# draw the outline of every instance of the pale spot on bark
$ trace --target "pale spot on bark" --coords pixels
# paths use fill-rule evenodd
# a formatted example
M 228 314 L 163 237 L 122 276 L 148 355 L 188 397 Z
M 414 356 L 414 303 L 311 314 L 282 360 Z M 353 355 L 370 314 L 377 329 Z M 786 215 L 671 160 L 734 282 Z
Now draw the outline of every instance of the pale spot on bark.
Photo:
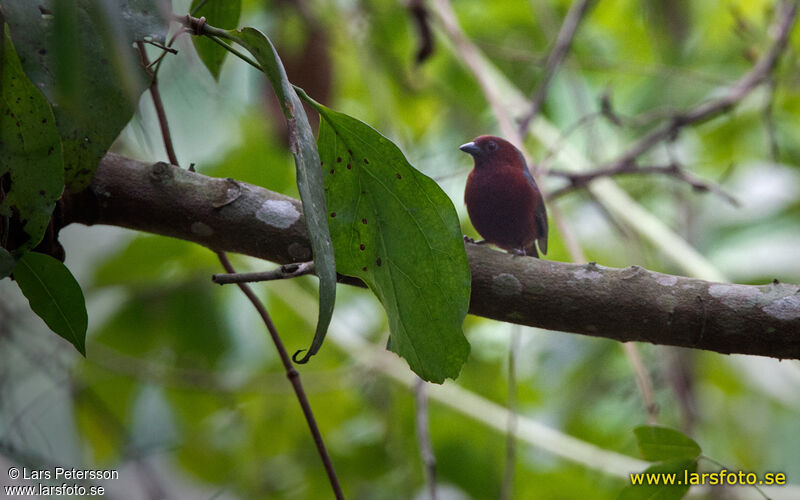
M 657 283 L 663 286 L 673 286 L 678 282 L 678 278 L 676 276 L 666 275 L 661 275 L 656 278 Z
M 271 226 L 282 229 L 288 228 L 294 224 L 300 217 L 300 213 L 292 202 L 282 200 L 266 200 L 255 214 L 257 219 Z
M 673 295 L 663 294 L 657 298 L 657 302 L 662 310 L 668 313 L 673 313 L 678 301 Z
M 762 308 L 764 312 L 778 319 L 790 321 L 793 320 L 800 319 L 800 296 L 796 295 L 792 295 L 775 300 L 768 305 Z
M 708 290 L 710 295 L 715 298 L 720 300 L 723 304 L 733 309 L 739 309 L 748 308 L 756 305 L 759 298 L 760 293 L 757 288 L 723 284 L 716 284 L 709 286 Z
M 518 278 L 508 273 L 501 273 L 494 277 L 492 285 L 492 289 L 497 295 L 506 296 L 511 296 L 520 294 L 522 290 L 522 285 Z
M 578 279 L 594 281 L 602 279 L 603 275 L 599 272 L 591 270 L 584 269 L 580 269 L 573 272 L 573 275 Z

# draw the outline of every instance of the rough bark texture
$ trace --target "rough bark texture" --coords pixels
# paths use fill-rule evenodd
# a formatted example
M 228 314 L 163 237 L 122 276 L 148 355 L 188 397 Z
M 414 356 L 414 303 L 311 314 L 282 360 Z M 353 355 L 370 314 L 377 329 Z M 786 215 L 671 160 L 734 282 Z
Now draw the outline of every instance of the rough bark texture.
M 216 251 L 226 251 L 258 257 L 280 263 L 307 261 L 311 259 L 311 248 L 300 201 L 256 186 L 230 179 L 211 178 L 161 162 L 148 164 L 109 153 L 101 162 L 93 182 L 88 190 L 64 200 L 63 217 L 65 223 L 104 224 L 169 236 L 198 243 Z
M 636 266 L 618 270 L 593 264 L 579 265 L 509 255 L 483 246 L 466 245 L 472 273 L 471 313 L 497 320 L 624 341 L 638 341 L 703 349 L 726 353 L 740 353 L 800 359 L 800 286 L 776 283 L 760 286 L 723 284 L 653 272 Z M 65 199 L 62 207 L 66 223 L 109 224 L 193 241 L 215 250 L 236 252 L 280 263 L 307 261 L 312 255 L 299 201 L 261 188 L 229 179 L 211 178 L 163 163 L 147 164 L 109 153 L 101 163 L 90 189 Z

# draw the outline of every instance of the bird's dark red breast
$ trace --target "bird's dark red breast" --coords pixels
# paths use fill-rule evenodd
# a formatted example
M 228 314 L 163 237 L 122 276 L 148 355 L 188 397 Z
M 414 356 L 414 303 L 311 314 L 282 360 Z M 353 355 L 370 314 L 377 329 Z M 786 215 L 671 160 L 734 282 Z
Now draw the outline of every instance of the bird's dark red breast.
M 488 242 L 508 251 L 538 257 L 536 242 L 544 255 L 547 251 L 548 226 L 546 210 L 541 193 L 529 171 L 522 155 L 512 144 L 498 137 L 483 135 L 464 145 L 459 148 L 473 156 L 475 165 L 468 177 L 465 192 L 465 201 L 470 219 L 478 233 Z

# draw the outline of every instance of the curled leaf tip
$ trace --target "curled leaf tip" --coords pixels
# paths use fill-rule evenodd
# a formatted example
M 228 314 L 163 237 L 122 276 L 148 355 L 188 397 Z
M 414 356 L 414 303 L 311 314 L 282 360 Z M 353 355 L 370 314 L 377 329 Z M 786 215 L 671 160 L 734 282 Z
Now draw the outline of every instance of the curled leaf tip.
M 295 352 L 292 357 L 293 362 L 297 364 L 306 364 L 309 360 L 312 355 L 310 352 L 305 356 L 301 359 L 298 360 L 298 355 L 299 357 L 302 353 L 307 351 L 306 349 L 302 349 Z

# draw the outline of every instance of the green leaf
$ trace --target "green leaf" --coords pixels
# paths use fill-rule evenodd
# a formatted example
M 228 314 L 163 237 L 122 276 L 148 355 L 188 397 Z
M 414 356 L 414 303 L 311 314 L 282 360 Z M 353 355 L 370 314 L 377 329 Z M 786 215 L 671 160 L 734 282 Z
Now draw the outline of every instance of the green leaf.
M 45 0 L 34 2 L 27 0 L 3 0 L 3 11 L 24 70 L 28 77 L 45 95 L 54 108 L 56 121 L 63 146 L 64 175 L 67 188 L 74 192 L 88 185 L 101 158 L 132 117 L 141 94 L 147 88 L 149 77 L 140 64 L 132 42 L 146 38 L 164 40 L 168 24 L 161 16 L 162 8 L 169 8 L 169 4 L 155 0 Z
M 10 275 L 14 268 L 16 262 L 11 253 L 4 248 L 0 247 L 0 280 Z
M 14 269 L 14 278 L 29 302 L 32 310 L 43 319 L 50 329 L 74 345 L 77 350 L 85 356 L 85 339 L 88 321 L 84 298 L 80 286 L 67 268 L 59 261 L 45 254 L 30 252 L 21 257 Z
M 241 7 L 241 0 L 192 0 L 190 11 L 194 17 L 204 16 L 211 25 L 221 28 L 235 28 L 239 22 Z M 222 64 L 228 51 L 208 38 L 200 36 L 196 36 L 191 38 L 199 56 L 214 78 L 218 79 Z M 201 7 L 196 12 L 195 8 L 202 3 Z
M 632 484 L 623 489 L 618 496 L 616 500 L 679 500 L 684 497 L 690 488 L 688 475 L 697 471 L 697 460 L 675 460 L 651 465 L 640 476 L 636 473 L 631 473 L 631 482 L 633 483 L 635 475 L 641 477 L 641 484 L 637 484 Z
M 31 82 L 23 71 L 18 56 L 5 28 L 0 56 L 0 133 L 0 176 L 10 173 L 11 187 L 0 207 L 0 213 L 10 217 L 12 208 L 16 210 L 25 232 L 29 239 L 14 251 L 18 255 L 35 246 L 40 242 L 48 225 L 55 203 L 64 190 L 64 179 L 61 142 L 50 105 L 41 93 Z
M 657 426 L 638 426 L 634 431 L 641 454 L 647 460 L 653 461 L 677 459 L 695 459 L 701 452 L 701 448 L 696 442 L 679 431 L 665 427 Z
M 447 377 L 456 378 L 471 349 L 462 332 L 462 324 L 468 309 L 471 277 L 457 214 L 451 200 L 434 181 L 412 167 L 397 146 L 369 126 L 354 118 L 313 102 L 321 117 L 319 147 L 325 175 L 330 225 L 339 273 L 361 278 L 380 299 L 388 315 L 391 335 L 389 348 L 406 359 L 412 369 L 425 380 L 440 383 Z
M 319 290 L 320 304 L 317 325 L 312 343 L 303 359 L 296 359 L 300 352 L 295 353 L 294 360 L 299 363 L 304 363 L 320 349 L 326 333 L 333 313 L 336 291 L 336 266 L 334 258 L 334 251 L 328 226 L 324 183 L 322 173 L 319 167 L 320 161 L 315 139 L 302 104 L 286 75 L 283 65 L 271 41 L 261 31 L 247 27 L 240 30 L 228 32 L 254 56 L 268 77 L 283 109 L 289 130 L 290 148 L 295 158 L 298 188 L 302 202 L 305 219 L 310 235 L 316 272 L 319 279 Z

